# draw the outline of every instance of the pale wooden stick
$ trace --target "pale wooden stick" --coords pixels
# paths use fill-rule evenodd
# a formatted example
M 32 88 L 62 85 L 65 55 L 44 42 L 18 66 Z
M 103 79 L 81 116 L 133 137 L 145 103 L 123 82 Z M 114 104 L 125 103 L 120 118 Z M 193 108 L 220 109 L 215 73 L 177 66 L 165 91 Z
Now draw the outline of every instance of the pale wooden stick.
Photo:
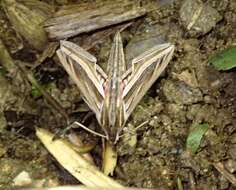
M 37 128 L 36 130 L 36 134 L 48 150 L 65 169 L 69 172 L 77 179 L 82 183 L 87 186 L 90 187 L 116 188 L 122 188 L 123 186 L 109 177 L 105 175 L 101 172 L 81 155 L 80 155 L 63 140 L 60 139 L 52 140 L 54 136 L 53 134 L 41 128 Z

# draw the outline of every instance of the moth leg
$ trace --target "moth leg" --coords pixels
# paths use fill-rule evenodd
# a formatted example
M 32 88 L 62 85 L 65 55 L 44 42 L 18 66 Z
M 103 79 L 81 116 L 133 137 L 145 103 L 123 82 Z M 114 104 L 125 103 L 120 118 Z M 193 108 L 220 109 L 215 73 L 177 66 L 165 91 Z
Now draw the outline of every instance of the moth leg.
M 72 129 L 78 128 L 80 127 L 74 124 L 75 122 L 72 123 L 71 121 L 64 129 L 60 129 L 58 130 L 53 138 L 53 140 L 55 140 L 59 138 L 64 138 L 67 133 Z
M 94 131 L 90 129 L 84 125 L 79 122 L 75 121 L 77 122 L 75 122 L 71 125 L 74 125 L 73 129 L 74 128 L 79 128 L 80 127 L 89 132 L 97 136 L 104 138 L 108 140 L 108 137 L 107 136 L 100 133 Z
M 68 131 L 69 131 L 73 128 L 75 128 L 71 125 L 73 124 L 68 125 L 66 128 L 62 129 L 59 129 L 54 136 L 52 140 L 54 140 L 52 141 L 56 140 L 60 138 L 64 138 Z
M 126 132 L 132 135 L 135 135 L 135 132 L 140 128 L 146 125 L 149 121 L 147 121 L 149 120 L 145 121 L 138 125 L 138 126 L 131 130 L 127 127 L 125 127 L 123 128 L 123 132 Z M 124 133 L 120 135 L 119 138 L 123 137 L 125 134 L 126 133 Z

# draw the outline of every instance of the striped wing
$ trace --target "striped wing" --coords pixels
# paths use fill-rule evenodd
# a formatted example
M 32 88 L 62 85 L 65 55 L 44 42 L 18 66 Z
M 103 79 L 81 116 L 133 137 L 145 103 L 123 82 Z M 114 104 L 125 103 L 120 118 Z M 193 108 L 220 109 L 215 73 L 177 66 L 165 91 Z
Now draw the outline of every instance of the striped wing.
M 101 113 L 102 105 L 104 100 L 105 94 L 103 86 L 105 81 L 107 80 L 107 76 L 104 72 L 96 63 L 96 58 L 83 49 L 77 45 L 71 42 L 67 41 L 60 41 L 60 49 L 56 52 L 63 66 L 69 75 L 76 84 L 80 91 L 82 95 L 83 100 L 87 103 L 90 108 L 96 115 L 98 122 L 101 118 Z
M 155 46 L 132 60 L 132 68 L 124 74 L 123 78 L 125 85 L 126 83 L 123 93 L 123 99 L 125 107 L 125 120 L 127 120 L 130 115 L 139 102 L 143 97 L 148 90 L 161 74 L 168 64 L 173 54 L 174 50 L 174 46 L 168 43 L 156 46 Z

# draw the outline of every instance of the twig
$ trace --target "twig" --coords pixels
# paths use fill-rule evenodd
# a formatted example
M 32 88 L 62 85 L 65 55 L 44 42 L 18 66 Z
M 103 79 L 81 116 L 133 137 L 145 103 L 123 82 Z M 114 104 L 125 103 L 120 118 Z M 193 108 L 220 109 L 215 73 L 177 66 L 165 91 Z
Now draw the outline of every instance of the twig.
M 104 188 L 122 188 L 123 186 L 109 177 L 105 175 L 101 172 L 92 164 L 83 157 L 83 155 L 77 154 L 75 150 L 70 147 L 67 143 L 64 143 L 64 140 L 56 139 L 58 140 L 52 140 L 54 135 L 43 129 L 39 128 L 36 130 L 36 134 L 48 150 L 57 160 L 61 165 L 77 179 L 82 183 L 87 186 L 90 187 L 96 187 L 97 189 Z
M 30 83 L 36 87 L 47 101 L 52 105 L 54 109 L 55 109 L 66 119 L 67 123 L 68 125 L 69 123 L 69 117 L 65 110 L 64 109 L 60 104 L 59 102 L 58 102 L 46 91 L 44 89 L 38 82 L 34 77 L 31 71 L 27 70 L 26 69 L 23 65 L 18 63 L 17 65 L 18 65 L 21 70 L 25 75 Z
M 57 42 L 50 42 L 46 47 L 46 48 L 40 56 L 35 62 L 35 63 L 31 68 L 31 70 L 33 70 L 37 67 L 43 62 L 44 62 L 46 58 L 51 58 L 54 54 L 56 50 L 59 45 L 59 43 Z
M 17 69 L 16 65 L 15 65 L 13 60 L 6 48 L 1 39 L 0 40 L 0 61 L 2 65 L 8 72 L 12 74 L 15 73 L 15 72 Z
M 224 167 L 223 163 L 219 162 L 217 163 L 213 163 L 213 165 L 217 170 L 218 171 L 227 179 L 231 182 L 233 186 L 236 186 L 236 179 L 234 175 L 227 171 Z

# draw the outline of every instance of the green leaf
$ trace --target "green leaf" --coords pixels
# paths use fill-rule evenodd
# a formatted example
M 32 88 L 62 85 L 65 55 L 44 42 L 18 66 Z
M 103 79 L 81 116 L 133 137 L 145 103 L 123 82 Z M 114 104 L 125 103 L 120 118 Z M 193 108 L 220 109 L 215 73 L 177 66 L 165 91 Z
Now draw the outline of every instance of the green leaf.
M 209 127 L 208 124 L 204 123 L 206 124 L 200 124 L 193 126 L 187 138 L 187 140 L 186 144 L 187 150 L 188 150 L 193 153 L 196 153 L 200 145 L 201 141 L 201 140 L 203 136 L 207 131 Z
M 32 84 L 31 93 L 34 98 L 38 98 L 42 96 L 42 94 L 40 90 L 36 87 L 33 85 Z
M 47 91 L 51 91 L 54 87 L 53 88 L 53 83 L 49 83 L 47 84 L 41 85 L 34 83 L 31 88 L 31 93 L 34 98 L 38 98 L 42 96 L 43 95 L 42 93 L 42 89 L 46 90 Z
M 212 57 L 209 61 L 209 63 L 213 64 L 216 69 L 219 70 L 228 70 L 233 68 L 236 67 L 236 46 L 232 46 L 232 47 L 226 49 L 218 53 Z

